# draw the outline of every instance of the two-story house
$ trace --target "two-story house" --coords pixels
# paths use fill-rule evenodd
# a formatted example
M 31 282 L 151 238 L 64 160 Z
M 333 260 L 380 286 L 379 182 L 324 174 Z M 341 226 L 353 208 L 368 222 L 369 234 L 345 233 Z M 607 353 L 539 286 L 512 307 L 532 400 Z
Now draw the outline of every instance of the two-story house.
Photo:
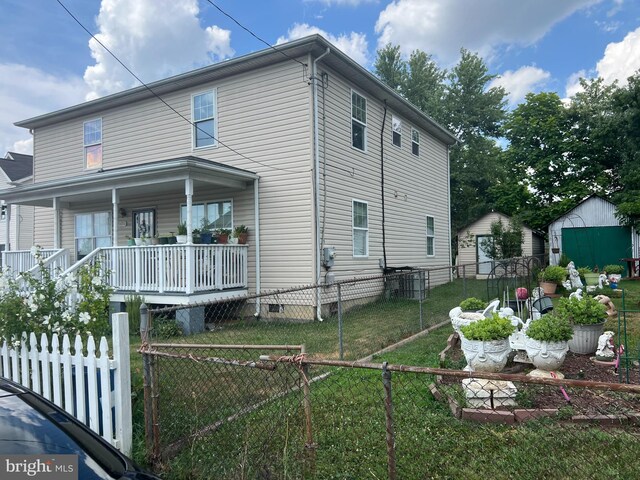
M 0 199 L 0 251 L 29 249 L 33 244 L 34 207 L 29 206 L 13 205 L 8 209 L 4 202 Z M 21 184 L 32 182 L 33 162 L 33 156 L 14 152 L 7 152 L 4 157 L 0 159 L 0 188 L 5 189 Z
M 183 304 L 228 296 L 383 273 L 385 268 L 442 266 L 451 264 L 448 149 L 457 138 L 320 36 L 314 35 L 105 97 L 16 123 L 32 131 L 34 140 L 34 183 L 0 192 L 9 204 L 36 206 L 35 243 L 50 250 L 49 258 L 67 256 L 82 263 L 99 254 L 108 260 L 117 301 L 128 292 L 141 292 L 149 302 Z M 248 245 L 167 245 L 127 247 L 127 236 L 136 236 L 142 221 L 149 234 L 175 232 L 179 222 L 186 222 L 189 235 L 204 220 L 222 229 L 245 224 L 250 231 Z M 318 312 L 323 302 L 319 294 L 315 306 Z

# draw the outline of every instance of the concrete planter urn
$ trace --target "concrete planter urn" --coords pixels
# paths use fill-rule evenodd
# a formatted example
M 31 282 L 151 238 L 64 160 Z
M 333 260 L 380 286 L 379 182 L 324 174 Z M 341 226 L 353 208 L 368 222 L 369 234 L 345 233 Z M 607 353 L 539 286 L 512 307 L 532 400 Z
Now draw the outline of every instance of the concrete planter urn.
M 599 285 L 598 284 L 599 278 L 599 273 L 595 273 L 591 272 L 593 273 L 585 273 L 584 276 L 586 285 L 595 286 Z
M 450 311 L 449 314 L 453 329 L 462 336 L 460 330 L 460 326 L 465 326 L 482 319 L 486 317 L 482 313 L 476 312 L 471 312 L 463 311 L 460 307 L 456 307 Z
M 461 338 L 461 348 L 464 354 L 468 364 L 472 371 L 496 373 L 502 371 L 506 365 L 511 350 L 508 338 L 499 340 L 469 340 L 462 335 Z
M 525 348 L 529 358 L 537 369 L 547 371 L 554 371 L 558 370 L 564 361 L 569 348 L 568 341 L 560 341 L 554 342 L 540 341 L 527 337 L 525 341 Z
M 596 352 L 598 345 L 598 340 L 604 330 L 604 322 L 584 325 L 580 324 L 574 324 L 573 327 L 574 332 L 573 337 L 568 343 L 570 351 L 577 354 L 592 354 Z

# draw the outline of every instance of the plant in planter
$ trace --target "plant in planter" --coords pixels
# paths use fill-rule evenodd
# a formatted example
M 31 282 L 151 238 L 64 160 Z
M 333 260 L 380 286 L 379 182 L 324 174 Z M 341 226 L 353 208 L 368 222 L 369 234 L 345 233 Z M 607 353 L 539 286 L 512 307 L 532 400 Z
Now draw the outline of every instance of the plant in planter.
M 185 244 L 187 241 L 187 229 L 186 222 L 183 222 L 177 225 L 177 227 L 176 242 L 180 244 Z
M 201 242 L 201 234 L 200 229 L 196 229 L 198 228 L 192 230 L 192 242 L 195 244 L 200 244 Z
M 607 307 L 591 296 L 586 295 L 580 299 L 576 298 L 561 298 L 554 310 L 555 315 L 570 322 L 573 327 L 573 337 L 569 342 L 569 348 L 573 353 L 582 354 L 591 354 L 596 351 L 598 339 L 604 329 L 604 325 L 607 315 Z
M 248 235 L 248 228 L 244 225 L 240 225 L 235 227 L 233 232 L 233 236 L 238 239 L 238 244 L 245 244 L 247 243 Z
M 563 267 L 559 266 L 548 266 L 539 273 L 538 278 L 541 287 L 543 288 L 545 295 L 554 294 L 557 288 L 557 286 L 562 284 L 566 277 L 567 273 Z
M 487 303 L 484 301 L 474 297 L 469 297 L 461 302 L 459 306 L 464 311 L 474 311 L 483 310 L 487 307 Z
M 622 273 L 624 272 L 624 266 L 617 264 L 612 264 L 608 265 L 605 265 L 604 270 L 607 275 L 608 279 L 610 283 L 610 287 L 613 289 L 617 288 L 617 284 L 618 284 L 622 277 Z
M 202 218 L 201 222 L 200 239 L 202 244 L 211 244 L 213 236 L 213 224 L 209 222 L 206 218 Z
M 495 312 L 491 317 L 482 319 L 460 328 L 461 334 L 461 347 L 471 371 L 494 372 L 500 372 L 506 364 L 510 351 L 509 336 L 514 332 L 515 328 L 507 318 L 502 318 Z
M 231 230 L 222 228 L 216 230 L 217 242 L 217 243 L 222 244 L 227 244 L 228 242 L 229 237 L 231 234 Z
M 550 377 L 550 371 L 555 371 L 561 366 L 565 359 L 568 348 L 568 342 L 573 336 L 573 329 L 567 319 L 551 313 L 531 322 L 526 332 L 525 347 L 528 356 L 532 361 L 536 369 L 528 374 L 534 376 L 539 376 Z M 557 376 L 562 378 L 562 374 L 555 372 Z
M 586 267 L 587 270 L 584 273 L 585 284 L 588 285 L 592 286 L 596 286 L 598 285 L 599 277 L 599 270 L 597 266 L 597 264 L 593 269 Z

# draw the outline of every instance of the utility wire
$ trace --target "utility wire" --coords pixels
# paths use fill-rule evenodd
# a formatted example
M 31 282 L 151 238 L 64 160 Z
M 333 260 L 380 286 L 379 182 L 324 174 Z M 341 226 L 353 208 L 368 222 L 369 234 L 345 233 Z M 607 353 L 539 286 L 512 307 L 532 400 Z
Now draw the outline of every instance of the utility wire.
M 206 0 L 210 4 L 220 12 L 231 20 L 241 28 L 258 40 L 263 43 L 270 48 L 286 57 L 291 60 L 301 65 L 306 68 L 308 65 L 291 56 L 287 54 L 283 51 L 275 47 L 257 35 L 252 31 L 248 28 L 243 25 L 232 16 L 223 10 L 211 0 Z
M 306 171 L 292 170 L 268 165 L 250 158 L 226 144 L 214 136 L 199 127 L 186 117 L 170 105 L 150 87 L 144 82 L 128 67 L 105 45 L 89 30 L 85 27 L 75 15 L 63 4 L 61 0 L 56 0 L 63 9 L 73 18 L 76 23 L 100 45 L 131 75 L 155 97 L 159 100 L 168 108 L 188 123 L 195 128 L 242 158 L 264 167 L 280 171 L 292 173 L 303 173 Z

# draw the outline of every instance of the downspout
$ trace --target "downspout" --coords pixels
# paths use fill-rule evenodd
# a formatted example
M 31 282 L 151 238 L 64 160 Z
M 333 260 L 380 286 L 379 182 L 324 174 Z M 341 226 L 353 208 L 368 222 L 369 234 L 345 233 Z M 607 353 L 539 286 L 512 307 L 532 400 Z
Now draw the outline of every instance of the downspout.
M 260 264 L 261 260 L 260 255 L 261 248 L 260 247 L 260 229 L 259 206 L 259 180 L 257 177 L 254 181 L 254 209 L 255 227 L 254 225 L 255 233 L 255 272 L 256 276 L 255 283 L 255 289 L 256 296 L 255 313 L 254 315 L 257 319 L 260 315 L 260 311 L 261 305 L 260 301 L 261 281 L 261 271 Z
M 452 250 L 452 243 L 453 233 L 451 230 L 451 190 L 450 167 L 450 145 L 447 148 L 447 176 L 448 180 L 447 187 L 447 193 L 448 215 L 449 249 L 449 255 L 450 261 L 453 265 Z M 453 279 L 453 269 L 450 269 L 449 273 L 451 282 Z M 458 259 L 456 257 L 456 264 Z
M 386 238 L 385 225 L 385 192 L 384 169 L 384 134 L 387 112 L 387 103 L 385 98 L 384 103 L 384 111 L 381 130 L 380 133 L 380 160 L 381 182 L 381 191 L 382 225 L 382 237 L 383 259 L 383 267 L 385 274 L 387 271 Z
M 320 258 L 321 254 L 320 223 L 320 179 L 319 170 L 320 166 L 319 155 L 318 106 L 318 91 L 317 62 L 330 53 L 330 48 L 327 47 L 326 51 L 312 62 L 312 70 L 311 74 L 313 97 L 313 126 L 314 132 L 313 136 L 314 160 L 314 199 L 315 221 L 315 250 L 316 248 L 315 277 L 316 285 L 319 285 L 316 289 L 316 317 L 318 321 L 322 321 L 321 312 L 321 295 L 319 286 L 321 279 L 321 262 Z

